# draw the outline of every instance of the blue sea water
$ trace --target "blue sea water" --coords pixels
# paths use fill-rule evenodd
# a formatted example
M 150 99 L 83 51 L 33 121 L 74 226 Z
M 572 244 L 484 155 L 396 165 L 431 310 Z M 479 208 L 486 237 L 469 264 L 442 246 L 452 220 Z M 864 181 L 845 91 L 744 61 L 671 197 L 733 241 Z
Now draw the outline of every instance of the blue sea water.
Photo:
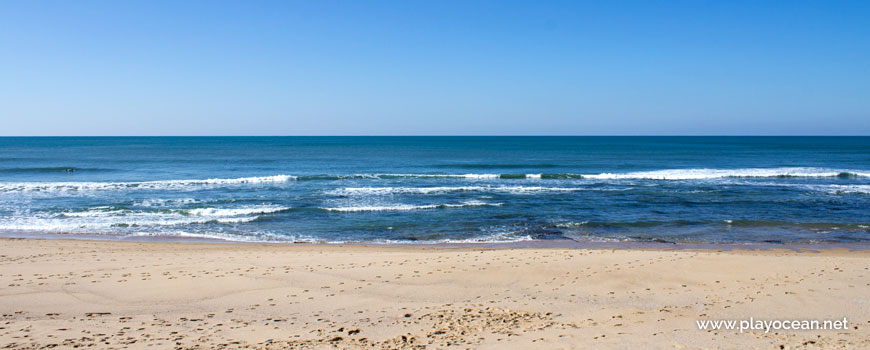
M 388 242 L 482 242 L 544 240 L 736 243 L 773 242 L 777 243 L 866 242 L 870 239 L 870 137 L 179 137 L 140 137 L 104 138 L 74 137 L 70 138 L 0 138 L 0 234 L 55 233 L 118 236 L 184 236 L 246 241 Z

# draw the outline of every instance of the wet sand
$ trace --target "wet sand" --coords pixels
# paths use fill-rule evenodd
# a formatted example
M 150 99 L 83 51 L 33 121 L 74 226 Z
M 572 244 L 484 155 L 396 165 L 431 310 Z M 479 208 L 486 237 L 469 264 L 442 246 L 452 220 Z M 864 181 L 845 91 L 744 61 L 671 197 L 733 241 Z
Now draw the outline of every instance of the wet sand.
M 870 348 L 870 250 L 825 249 L 817 251 L 771 250 L 577 249 L 561 247 L 397 246 L 283 244 L 240 244 L 189 242 L 134 242 L 25 239 L 0 239 L 0 347 L 33 348 L 90 346 L 96 348 L 434 348 L 681 348 Z M 774 331 L 698 330 L 697 320 L 746 319 L 849 319 L 849 329 Z

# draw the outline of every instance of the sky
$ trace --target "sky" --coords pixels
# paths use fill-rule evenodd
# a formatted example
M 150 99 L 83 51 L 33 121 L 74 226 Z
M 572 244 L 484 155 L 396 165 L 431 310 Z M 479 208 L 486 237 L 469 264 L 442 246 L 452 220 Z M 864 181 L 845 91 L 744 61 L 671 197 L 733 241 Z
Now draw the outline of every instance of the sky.
M 870 135 L 870 1 L 302 1 L 80 1 L 0 0 L 0 136 L 130 135 Z

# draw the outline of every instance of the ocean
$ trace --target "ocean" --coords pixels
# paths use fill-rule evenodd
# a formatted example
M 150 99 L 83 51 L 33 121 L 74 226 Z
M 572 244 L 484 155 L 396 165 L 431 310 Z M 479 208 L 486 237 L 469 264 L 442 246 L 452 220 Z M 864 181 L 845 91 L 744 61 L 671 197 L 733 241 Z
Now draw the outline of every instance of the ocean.
M 0 235 L 43 234 L 85 235 L 118 239 L 134 237 L 186 237 L 237 241 L 410 243 L 495 242 L 562 240 L 585 242 L 748 243 L 846 243 L 870 241 L 870 137 L 9 137 L 0 139 Z

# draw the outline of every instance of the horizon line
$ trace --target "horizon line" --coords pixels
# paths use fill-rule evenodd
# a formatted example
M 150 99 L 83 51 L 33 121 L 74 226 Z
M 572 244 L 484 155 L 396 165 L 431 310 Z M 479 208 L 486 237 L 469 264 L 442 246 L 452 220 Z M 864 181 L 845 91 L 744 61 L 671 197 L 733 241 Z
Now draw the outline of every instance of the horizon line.
M 154 138 L 161 137 L 175 137 L 179 138 L 188 137 L 301 137 L 870 137 L 870 134 L 852 134 L 836 135 L 814 134 L 792 134 L 788 135 L 766 134 L 694 134 L 682 135 L 660 134 L 613 134 L 591 135 L 551 134 L 527 135 L 499 135 L 479 134 L 457 135 L 417 135 L 413 134 L 399 135 L 395 134 L 387 135 L 370 134 L 362 135 L 340 135 L 342 134 L 330 135 L 324 135 L 0 135 L 0 138 L 46 138 L 103 137 L 107 138 L 140 137 Z

